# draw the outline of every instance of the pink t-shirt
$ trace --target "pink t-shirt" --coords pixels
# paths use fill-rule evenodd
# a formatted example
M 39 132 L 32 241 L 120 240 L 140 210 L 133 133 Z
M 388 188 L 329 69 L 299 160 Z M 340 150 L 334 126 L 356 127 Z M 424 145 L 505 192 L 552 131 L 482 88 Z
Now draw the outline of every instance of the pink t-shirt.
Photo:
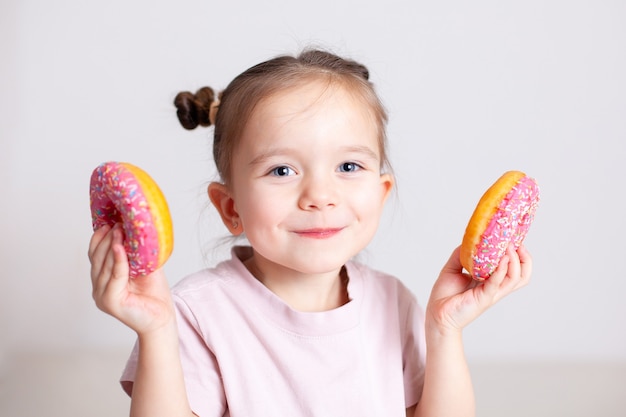
M 192 410 L 201 417 L 306 416 L 332 417 L 359 416 L 405 416 L 405 409 L 417 403 L 421 396 L 424 376 L 425 348 L 422 310 L 409 290 L 397 279 L 354 262 L 347 262 L 349 302 L 334 310 L 310 313 L 295 311 L 251 275 L 242 262 L 253 254 L 249 247 L 236 247 L 230 260 L 187 277 L 173 287 L 172 292 L 177 311 L 181 357 L 188 396 Z M 123 388 L 130 394 L 136 368 L 137 350 L 135 346 L 121 379 Z

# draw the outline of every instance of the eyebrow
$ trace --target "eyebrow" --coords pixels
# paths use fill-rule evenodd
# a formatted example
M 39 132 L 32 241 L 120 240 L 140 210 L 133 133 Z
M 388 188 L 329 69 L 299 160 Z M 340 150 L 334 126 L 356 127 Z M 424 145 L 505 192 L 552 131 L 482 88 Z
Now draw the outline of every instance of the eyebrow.
M 254 157 L 249 163 L 250 166 L 258 165 L 273 157 L 287 156 L 297 151 L 297 150 L 290 148 L 270 148 L 270 149 Z M 353 153 L 362 154 L 366 158 L 376 160 L 380 159 L 379 155 L 369 147 L 361 145 L 356 145 L 352 146 L 347 146 L 340 149 L 339 152 Z
M 370 147 L 362 145 L 357 145 L 353 146 L 348 146 L 344 148 L 341 150 L 350 153 L 356 153 L 363 154 L 366 158 L 370 158 L 375 160 L 379 160 L 380 156 L 373 150 Z
M 282 149 L 276 148 L 270 148 L 269 150 L 262 153 L 254 157 L 249 163 L 250 166 L 253 166 L 261 164 L 272 157 L 287 155 L 291 154 L 291 150 L 280 148 Z

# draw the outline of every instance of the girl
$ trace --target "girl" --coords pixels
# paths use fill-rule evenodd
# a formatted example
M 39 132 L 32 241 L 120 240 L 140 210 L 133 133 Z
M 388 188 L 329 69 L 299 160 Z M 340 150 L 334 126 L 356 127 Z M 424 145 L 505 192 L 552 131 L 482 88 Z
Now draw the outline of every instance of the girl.
M 89 250 L 95 304 L 133 329 L 139 337 L 121 381 L 131 398 L 131 416 L 405 416 L 474 416 L 473 392 L 462 344 L 462 329 L 501 298 L 529 282 L 532 258 L 524 248 L 509 250 L 496 271 L 484 284 L 477 284 L 462 272 L 457 247 L 435 283 L 425 313 L 400 280 L 350 260 L 372 241 L 386 200 L 394 185 L 385 150 L 387 116 L 362 64 L 314 49 L 295 57 L 282 56 L 252 67 L 233 80 L 216 101 L 210 88 L 177 95 L 178 117 L 185 128 L 214 124 L 214 157 L 222 181 L 209 184 L 208 195 L 231 234 L 246 236 L 249 246 L 234 246 L 231 259 L 183 279 L 170 291 L 161 269 L 149 276 L 130 279 L 121 228 L 104 227 L 93 233 Z

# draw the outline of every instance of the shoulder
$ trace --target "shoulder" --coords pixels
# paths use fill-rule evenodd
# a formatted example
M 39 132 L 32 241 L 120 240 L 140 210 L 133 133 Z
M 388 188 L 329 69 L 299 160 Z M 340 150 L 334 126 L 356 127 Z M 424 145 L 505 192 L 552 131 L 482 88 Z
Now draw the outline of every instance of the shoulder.
M 225 261 L 212 268 L 202 269 L 183 278 L 172 287 L 172 294 L 182 298 L 192 296 L 197 293 L 201 293 L 205 291 L 211 291 L 212 288 L 227 286 L 234 280 L 237 274 L 236 268 L 232 265 L 232 261 Z
M 389 320 L 398 320 L 401 328 L 410 327 L 410 323 L 423 321 L 423 309 L 415 295 L 398 277 L 382 271 L 377 270 L 358 262 L 351 261 L 346 266 L 350 277 L 349 286 L 349 293 L 359 298 L 363 307 L 362 314 L 384 315 Z
M 393 295 L 400 298 L 410 300 L 415 300 L 415 297 L 409 288 L 397 277 L 388 273 L 372 268 L 362 263 L 354 261 L 350 261 L 346 265 L 350 279 L 362 280 L 364 288 L 372 291 L 377 294 L 384 294 Z
M 241 285 L 247 281 L 241 278 L 249 273 L 240 258 L 242 250 L 247 249 L 237 247 L 232 250 L 232 257 L 219 263 L 213 267 L 200 270 L 183 278 L 172 287 L 172 295 L 182 298 L 187 298 L 208 292 L 226 290 L 235 285 Z

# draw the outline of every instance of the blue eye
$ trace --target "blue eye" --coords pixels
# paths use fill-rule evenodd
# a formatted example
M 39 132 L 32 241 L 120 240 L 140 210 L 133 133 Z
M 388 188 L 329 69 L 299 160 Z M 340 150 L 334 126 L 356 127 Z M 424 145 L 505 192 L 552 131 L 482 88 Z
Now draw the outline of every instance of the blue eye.
M 286 166 L 281 166 L 274 168 L 270 171 L 271 175 L 282 177 L 292 175 L 294 174 L 294 171 L 290 168 Z
M 353 162 L 343 162 L 339 167 L 339 171 L 344 172 L 354 172 L 362 168 L 361 167 L 361 166 Z

